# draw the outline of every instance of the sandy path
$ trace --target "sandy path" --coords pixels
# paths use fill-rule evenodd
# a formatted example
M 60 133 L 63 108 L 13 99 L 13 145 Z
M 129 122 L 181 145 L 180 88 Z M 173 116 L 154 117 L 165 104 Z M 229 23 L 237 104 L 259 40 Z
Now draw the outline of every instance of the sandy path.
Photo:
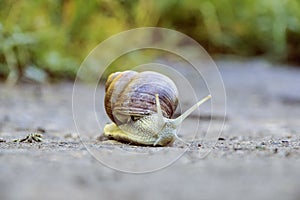
M 83 144 L 77 136 L 72 115 L 72 83 L 63 83 L 55 85 L 24 85 L 9 89 L 0 84 L 0 138 L 4 141 L 0 142 L 0 199 L 147 199 L 283 199 L 300 199 L 300 70 L 295 68 L 281 67 L 272 68 L 268 63 L 257 61 L 218 61 L 218 65 L 224 80 L 228 100 L 226 125 L 217 145 L 213 147 L 208 143 L 199 147 L 195 145 L 178 160 L 170 166 L 153 173 L 136 175 L 118 172 L 103 165 L 90 155 Z M 86 121 L 86 129 L 81 136 L 86 146 L 92 151 L 99 152 L 99 156 L 109 164 L 116 165 L 121 169 L 144 169 L 140 167 L 151 159 L 150 168 L 163 166 L 171 162 L 184 151 L 183 145 L 177 142 L 171 147 L 160 148 L 138 147 L 120 144 L 113 144 L 96 140 L 100 133 L 89 121 L 94 115 L 93 111 L 85 110 L 86 92 L 90 89 L 82 85 L 82 112 Z M 23 137 L 29 133 L 37 131 L 43 132 L 44 142 L 31 144 L 11 142 L 13 139 Z M 130 163 L 129 157 L 123 157 L 124 152 L 132 152 L 132 157 L 136 157 L 135 152 L 145 155 L 133 165 L 121 163 Z M 198 119 L 194 116 L 188 119 L 182 130 L 184 134 L 190 131 L 189 127 Z M 209 121 L 204 116 L 199 129 L 207 127 Z M 203 159 L 198 159 L 202 152 L 212 149 L 211 153 Z M 218 113 L 214 113 L 216 122 L 218 127 Z M 185 139 L 190 140 L 189 135 L 180 135 Z M 108 119 L 102 118 L 101 122 L 106 123 Z

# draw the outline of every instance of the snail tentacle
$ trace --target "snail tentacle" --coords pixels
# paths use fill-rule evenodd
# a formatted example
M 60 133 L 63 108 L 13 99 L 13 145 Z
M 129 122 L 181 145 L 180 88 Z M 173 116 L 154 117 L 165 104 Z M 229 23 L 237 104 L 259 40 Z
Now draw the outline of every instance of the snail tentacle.
M 157 109 L 158 118 L 158 122 L 164 124 L 164 120 L 165 122 L 163 115 L 161 107 L 159 100 L 159 95 L 157 94 L 155 94 L 156 105 Z
M 164 119 L 161 107 L 159 100 L 159 94 L 155 94 L 156 105 L 157 109 L 157 113 L 158 121 L 157 119 L 158 127 L 162 127 L 161 128 L 158 132 L 157 134 L 158 136 L 160 131 L 161 132 L 165 126 L 165 117 Z M 162 140 L 165 135 L 163 134 L 162 133 L 154 143 L 153 145 L 155 146 Z
M 187 117 L 202 104 L 211 98 L 211 95 L 209 95 L 207 96 L 194 105 L 189 109 L 186 111 L 180 116 L 175 119 L 171 119 L 170 121 L 172 125 L 173 125 L 175 129 L 176 128 L 181 124 L 186 117 Z

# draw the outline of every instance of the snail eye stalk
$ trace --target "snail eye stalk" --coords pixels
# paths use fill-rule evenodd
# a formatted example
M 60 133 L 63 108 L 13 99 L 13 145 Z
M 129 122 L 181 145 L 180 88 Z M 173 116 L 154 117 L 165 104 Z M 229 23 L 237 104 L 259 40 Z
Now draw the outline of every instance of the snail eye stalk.
M 162 112 L 161 106 L 159 100 L 159 95 L 157 94 L 155 94 L 155 98 L 156 102 L 157 112 L 159 121 L 163 122 L 164 120 L 164 118 Z
M 172 124 L 174 127 L 178 127 L 182 122 L 185 118 L 186 118 L 195 110 L 202 104 L 208 100 L 213 96 L 209 95 L 207 96 L 194 105 L 189 109 L 182 114 L 182 115 L 175 119 L 171 120 L 170 120 Z

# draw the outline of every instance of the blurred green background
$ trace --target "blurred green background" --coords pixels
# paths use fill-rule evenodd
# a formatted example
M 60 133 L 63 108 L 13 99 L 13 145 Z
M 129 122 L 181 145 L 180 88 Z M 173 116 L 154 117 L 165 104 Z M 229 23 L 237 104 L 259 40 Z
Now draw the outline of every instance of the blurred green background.
M 51 80 L 74 79 L 76 72 L 84 58 L 97 44 L 110 36 L 119 32 L 133 28 L 147 26 L 156 26 L 174 29 L 190 36 L 196 40 L 212 55 L 221 54 L 226 54 L 242 56 L 262 56 L 273 61 L 300 63 L 300 0 L 294 0 L 189 0 L 184 1 L 176 0 L 153 1 L 149 0 L 93 0 L 86 1 L 80 0 L 36 0 L 32 1 L 22 0 L 0 0 L 0 79 L 15 83 L 21 76 L 38 77 L 37 81 Z

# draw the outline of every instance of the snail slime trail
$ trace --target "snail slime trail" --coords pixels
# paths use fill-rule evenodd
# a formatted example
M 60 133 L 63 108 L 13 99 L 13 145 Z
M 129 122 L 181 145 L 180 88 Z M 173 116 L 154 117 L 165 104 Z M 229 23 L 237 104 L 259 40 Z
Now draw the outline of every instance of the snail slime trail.
M 176 135 L 176 130 L 186 117 L 187 117 L 202 104 L 211 98 L 211 95 L 209 95 L 197 103 L 181 115 L 175 119 L 171 119 L 178 105 L 178 91 L 176 85 L 171 79 L 164 75 L 156 72 L 148 71 L 138 73 L 134 71 L 115 72 L 109 76 L 105 86 L 105 109 L 107 114 L 114 123 L 108 124 L 104 127 L 104 136 L 117 140 L 134 144 L 154 146 L 165 146 L 171 143 L 176 139 L 182 140 Z

